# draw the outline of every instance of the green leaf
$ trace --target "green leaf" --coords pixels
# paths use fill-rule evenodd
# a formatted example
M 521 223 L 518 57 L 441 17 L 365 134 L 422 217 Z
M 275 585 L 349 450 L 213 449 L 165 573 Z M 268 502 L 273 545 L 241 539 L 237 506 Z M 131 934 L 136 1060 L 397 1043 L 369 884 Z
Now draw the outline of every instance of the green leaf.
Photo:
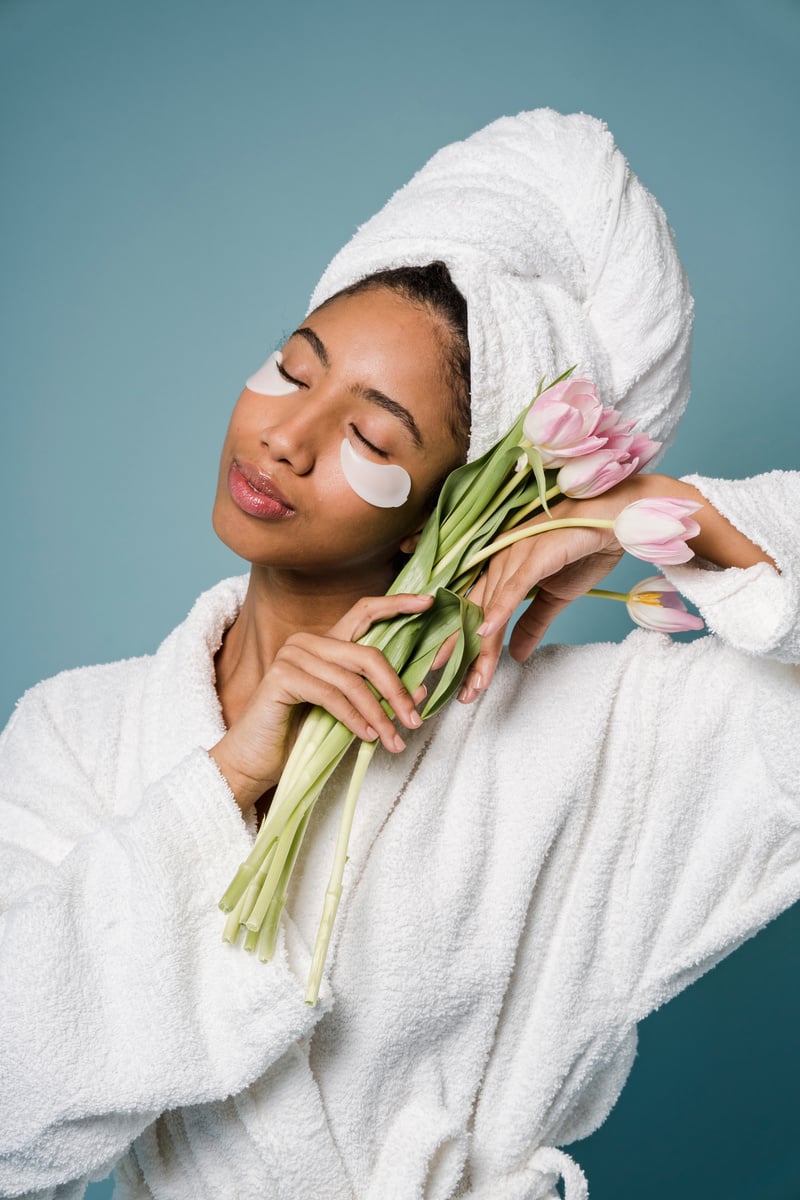
M 434 659 L 443 643 L 454 633 L 460 630 L 462 622 L 460 598 L 446 588 L 440 588 L 435 594 L 434 604 L 422 615 L 423 621 L 420 626 L 418 640 L 413 649 L 401 674 L 404 682 L 410 691 L 414 691 L 428 674 Z
M 548 388 L 552 387 L 568 378 L 576 368 L 578 364 L 574 364 L 555 379 L 548 384 Z
M 537 484 L 538 494 L 542 501 L 542 505 L 548 516 L 552 519 L 552 515 L 546 497 L 548 486 L 541 455 L 538 449 L 533 445 L 526 452 L 534 474 Z
M 426 719 L 438 712 L 459 688 L 465 671 L 476 656 L 480 648 L 480 639 L 476 633 L 483 619 L 483 611 L 480 606 L 449 591 L 448 595 L 454 597 L 459 607 L 459 636 L 454 650 L 444 669 L 436 687 L 421 712 L 421 716 Z

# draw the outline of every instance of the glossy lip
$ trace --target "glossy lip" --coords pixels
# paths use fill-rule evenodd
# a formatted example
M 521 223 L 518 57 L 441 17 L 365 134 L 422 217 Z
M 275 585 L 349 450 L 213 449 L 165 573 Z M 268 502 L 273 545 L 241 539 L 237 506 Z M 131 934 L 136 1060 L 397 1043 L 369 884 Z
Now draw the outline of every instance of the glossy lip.
M 262 472 L 253 464 L 234 458 L 229 473 L 235 470 L 254 492 L 272 501 L 279 509 L 284 510 L 275 515 L 291 516 L 295 510 L 284 495 L 277 488 L 269 476 Z

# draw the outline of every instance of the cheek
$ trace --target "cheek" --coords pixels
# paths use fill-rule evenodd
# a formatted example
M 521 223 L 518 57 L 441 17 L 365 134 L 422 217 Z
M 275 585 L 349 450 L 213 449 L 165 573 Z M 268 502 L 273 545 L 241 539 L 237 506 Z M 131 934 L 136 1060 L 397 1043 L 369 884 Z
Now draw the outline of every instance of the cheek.
M 231 413 L 225 438 L 226 445 L 236 438 L 240 438 L 248 435 L 252 438 L 254 431 L 260 430 L 260 425 L 263 418 L 265 401 L 263 397 L 258 396 L 246 388 L 240 395 L 235 404 Z
M 377 550 L 404 536 L 413 518 L 411 501 L 399 507 L 380 507 L 367 502 L 355 492 L 344 476 L 337 453 L 326 455 L 324 463 L 318 460 L 316 467 L 317 480 L 315 494 L 320 516 L 324 517 L 323 523 L 332 537 L 343 543 L 371 545 Z

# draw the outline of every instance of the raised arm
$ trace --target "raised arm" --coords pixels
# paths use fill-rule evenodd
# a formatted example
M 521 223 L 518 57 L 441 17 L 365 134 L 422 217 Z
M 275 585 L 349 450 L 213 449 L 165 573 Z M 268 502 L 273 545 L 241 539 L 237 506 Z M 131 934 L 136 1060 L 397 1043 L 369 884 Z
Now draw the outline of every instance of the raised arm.
M 616 518 L 627 505 L 649 497 L 668 496 L 690 500 L 702 505 L 693 515 L 701 531 L 686 542 L 695 555 L 690 564 L 662 570 L 692 601 L 701 576 L 717 569 L 734 570 L 724 584 L 716 579 L 712 593 L 761 582 L 758 590 L 772 619 L 781 619 L 784 603 L 796 613 L 800 595 L 792 543 L 791 506 L 799 504 L 800 476 L 797 472 L 774 471 L 754 479 L 737 481 L 710 480 L 696 474 L 677 479 L 661 474 L 634 475 L 594 499 L 562 499 L 553 511 L 558 518 Z M 461 699 L 469 703 L 491 684 L 510 618 L 532 588 L 540 589 L 513 628 L 508 650 L 518 662 L 528 659 L 559 612 L 605 577 L 618 563 L 624 552 L 611 529 L 569 528 L 554 530 L 518 542 L 495 555 L 471 595 L 486 610 L 481 651 L 466 680 Z M 776 658 L 788 653 L 791 662 L 799 647 L 787 628 L 789 644 L 775 647 Z M 532 528 L 550 520 L 542 513 L 525 524 Z

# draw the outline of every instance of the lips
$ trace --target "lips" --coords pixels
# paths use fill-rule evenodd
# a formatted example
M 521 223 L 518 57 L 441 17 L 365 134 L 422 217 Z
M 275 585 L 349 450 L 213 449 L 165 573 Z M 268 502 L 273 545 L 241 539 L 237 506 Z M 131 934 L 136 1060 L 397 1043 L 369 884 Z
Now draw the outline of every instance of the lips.
M 283 494 L 279 491 L 270 477 L 262 472 L 253 464 L 234 459 L 229 470 L 228 480 L 230 493 L 235 502 L 245 511 L 252 515 L 269 519 L 289 517 L 294 514 L 294 508 Z

